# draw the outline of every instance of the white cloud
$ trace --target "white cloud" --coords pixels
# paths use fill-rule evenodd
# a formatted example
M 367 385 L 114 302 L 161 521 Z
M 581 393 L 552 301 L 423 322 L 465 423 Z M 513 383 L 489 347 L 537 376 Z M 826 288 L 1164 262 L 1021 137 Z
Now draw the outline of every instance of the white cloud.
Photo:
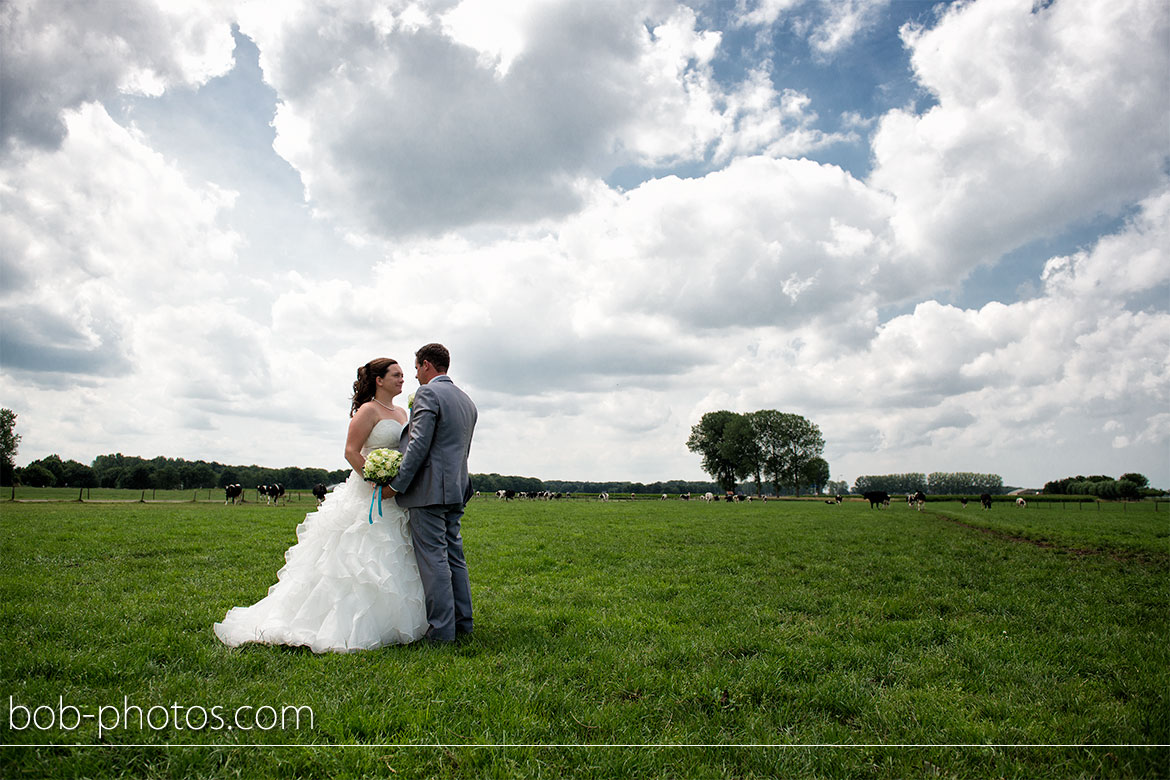
M 936 284 L 959 278 L 976 264 L 993 262 L 1012 249 L 1039 238 L 1054 236 L 1071 224 L 1104 213 L 1115 213 L 1158 186 L 1167 159 L 1166 128 L 1170 122 L 1170 90 L 1166 89 L 1170 60 L 1170 6 L 1156 0 L 1098 3 L 1056 3 L 1033 12 L 1028 4 L 999 0 L 952 5 L 932 29 L 904 28 L 917 79 L 939 102 L 922 116 L 902 109 L 885 115 L 873 140 L 875 167 L 869 182 L 895 197 L 893 224 L 899 244 L 911 252 L 938 259 L 935 273 L 924 281 Z
M 861 33 L 872 27 L 877 16 L 892 0 L 823 0 L 822 5 L 828 13 L 828 18 L 815 27 L 809 40 L 815 52 L 822 56 L 831 56 L 845 48 Z
M 0 151 L 16 142 L 45 147 L 57 146 L 66 134 L 61 112 L 91 101 L 111 98 L 119 92 L 157 96 L 168 87 L 198 85 L 231 69 L 233 44 L 230 28 L 230 3 L 217 0 L 184 2 L 137 0 L 121 3 L 116 10 L 99 4 L 81 4 L 59 0 L 13 0 L 0 6 L 0 61 Z
M 172 295 L 204 296 L 226 288 L 225 273 L 234 263 L 239 236 L 216 226 L 218 214 L 232 205 L 234 195 L 211 185 L 192 187 L 178 170 L 142 144 L 141 139 L 115 124 L 99 105 L 90 103 L 63 114 L 68 133 L 59 151 L 20 150 L 3 165 L 5 183 L 0 189 L 0 239 L 20 273 L 5 287 L 0 304 L 16 326 L 5 334 L 6 362 L 12 366 L 58 373 L 126 373 L 135 360 L 130 336 L 133 314 L 143 306 L 167 302 Z M 22 327 L 38 321 L 39 327 Z
M 661 166 L 763 152 L 774 155 L 803 153 L 843 139 L 814 129 L 809 97 L 793 91 L 778 91 L 759 69 L 745 83 L 724 88 L 712 73 L 722 34 L 698 28 L 697 15 L 687 7 L 658 3 L 538 3 L 491 18 L 492 24 L 481 24 L 487 6 L 471 0 L 452 8 L 412 5 L 413 12 L 427 11 L 426 22 L 405 26 L 401 16 L 353 3 L 281 9 L 251 4 L 241 14 L 242 30 L 259 44 L 265 77 L 279 93 L 276 150 L 298 169 L 310 200 L 320 212 L 374 235 L 432 234 L 480 224 L 523 225 L 572 213 L 586 204 L 592 184 L 622 165 Z

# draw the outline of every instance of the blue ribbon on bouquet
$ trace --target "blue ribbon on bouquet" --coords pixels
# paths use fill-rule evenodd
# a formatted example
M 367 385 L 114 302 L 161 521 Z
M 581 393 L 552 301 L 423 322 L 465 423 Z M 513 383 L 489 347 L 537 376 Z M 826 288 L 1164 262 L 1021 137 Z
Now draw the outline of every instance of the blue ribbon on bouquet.
M 375 499 L 377 503 L 379 517 L 383 516 L 381 499 L 382 487 L 383 486 L 375 484 L 371 501 L 371 505 L 369 513 L 369 524 L 374 523 L 372 518 Z

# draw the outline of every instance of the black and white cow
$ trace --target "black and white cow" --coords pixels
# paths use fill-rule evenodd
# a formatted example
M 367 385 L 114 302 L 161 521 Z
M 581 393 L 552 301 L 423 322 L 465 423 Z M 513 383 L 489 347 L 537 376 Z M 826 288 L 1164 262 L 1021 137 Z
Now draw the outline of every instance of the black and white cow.
M 319 507 L 324 500 L 328 491 L 324 484 L 319 483 L 314 485 L 312 492 L 316 499 Z
M 243 498 L 243 490 L 241 484 L 233 484 L 225 486 L 225 505 L 229 503 L 234 504 L 239 500 L 242 504 Z
M 915 492 L 913 499 L 913 504 L 919 512 L 921 511 L 925 503 L 926 497 L 922 490 Z
M 884 508 L 889 506 L 890 497 L 887 491 L 869 491 L 862 494 L 863 498 L 870 502 L 871 509 L 879 506 Z
M 985 493 L 980 495 L 980 500 L 982 508 L 986 510 L 990 510 L 992 502 L 990 493 Z
M 269 505 L 278 504 L 280 499 L 285 493 L 285 488 L 279 483 L 275 483 L 270 485 L 262 485 L 257 487 L 258 495 L 266 496 L 266 503 Z

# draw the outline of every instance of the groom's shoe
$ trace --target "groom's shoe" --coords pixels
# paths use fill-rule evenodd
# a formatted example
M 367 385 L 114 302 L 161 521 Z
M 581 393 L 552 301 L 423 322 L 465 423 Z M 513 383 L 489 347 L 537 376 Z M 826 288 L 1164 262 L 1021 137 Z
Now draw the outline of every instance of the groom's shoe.
M 428 646 L 447 646 L 455 644 L 453 639 L 444 639 L 436 635 L 432 631 L 428 631 L 426 635 L 422 638 L 422 643 Z

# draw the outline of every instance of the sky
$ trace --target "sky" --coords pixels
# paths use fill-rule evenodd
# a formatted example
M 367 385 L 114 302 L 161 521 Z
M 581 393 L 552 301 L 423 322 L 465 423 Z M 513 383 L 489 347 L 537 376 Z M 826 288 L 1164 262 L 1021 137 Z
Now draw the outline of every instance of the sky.
M 480 408 L 470 470 L 568 480 L 705 480 L 698 455 L 685 448 L 690 429 L 706 411 L 772 409 L 802 415 L 821 427 L 833 481 L 899 472 L 976 471 L 1022 488 L 1077 474 L 1141 473 L 1170 488 L 1170 5 L 1161 0 L 977 0 L 949 4 L 908 0 L 457 0 L 124 0 L 117 7 L 55 0 L 7 0 L 0 14 L 0 404 L 17 412 L 18 466 L 52 453 L 87 463 L 102 453 L 340 469 L 355 369 L 380 355 L 403 362 L 413 391 L 413 350 L 435 340 L 451 349 L 451 375 Z

